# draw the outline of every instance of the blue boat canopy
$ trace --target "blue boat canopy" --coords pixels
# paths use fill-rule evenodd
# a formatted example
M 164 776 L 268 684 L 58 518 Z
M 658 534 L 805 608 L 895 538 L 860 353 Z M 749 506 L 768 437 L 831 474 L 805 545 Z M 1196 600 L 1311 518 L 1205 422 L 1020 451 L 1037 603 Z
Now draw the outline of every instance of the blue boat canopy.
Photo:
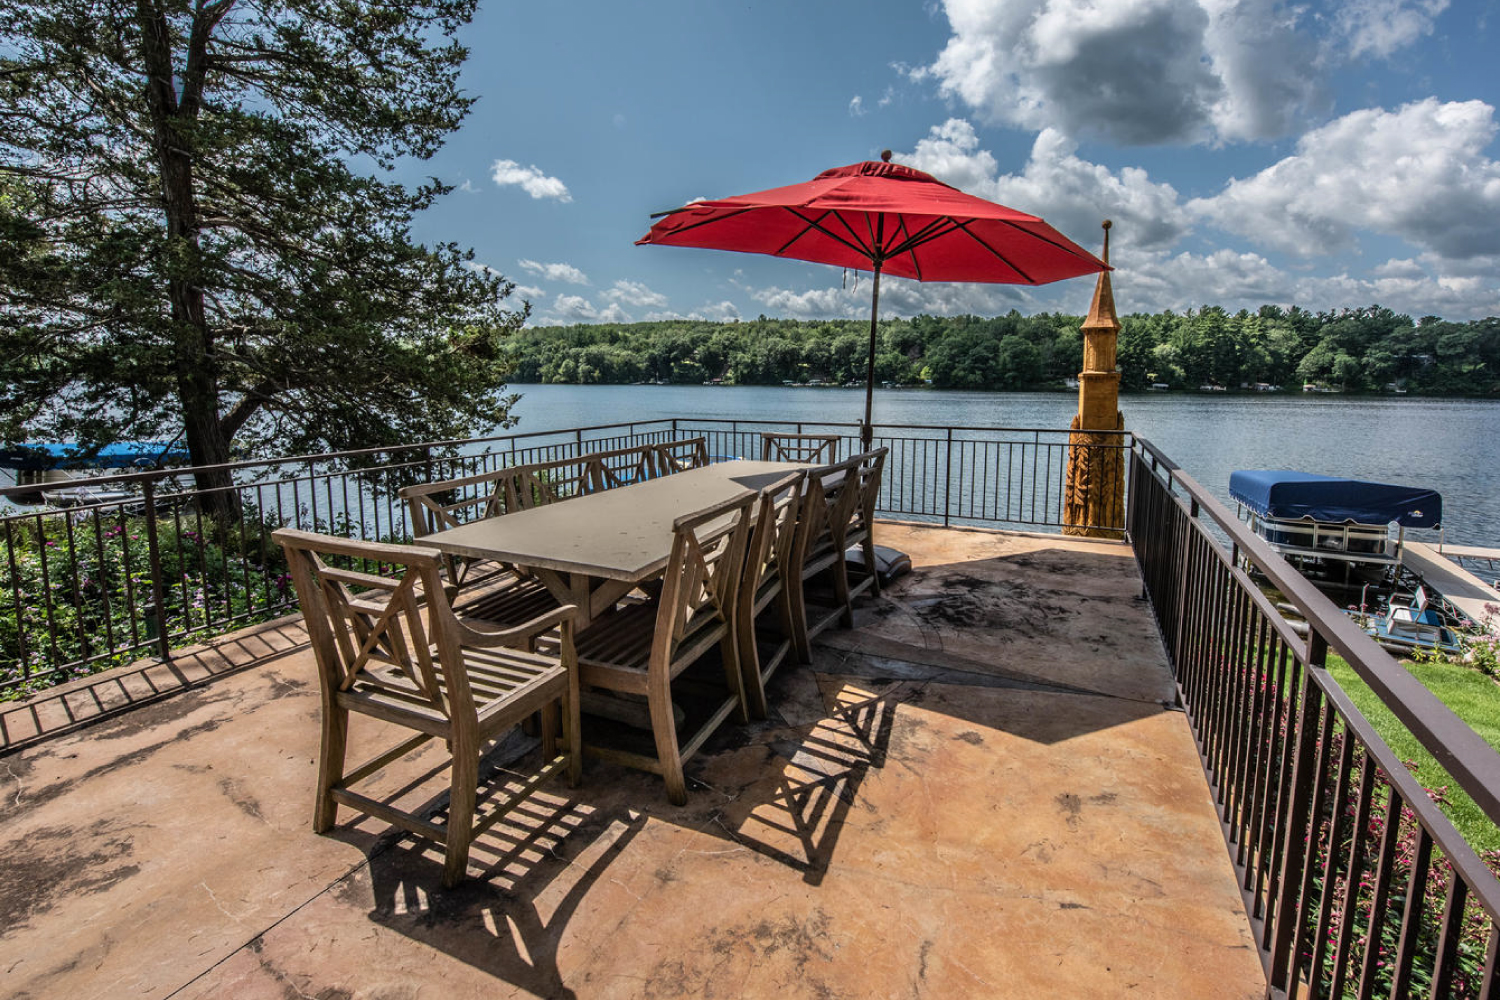
M 59 443 L 27 445 L 11 449 L 0 449 L 0 468 L 20 470 L 73 469 L 135 469 L 182 462 L 188 459 L 187 449 L 183 445 L 167 442 L 119 442 L 103 446 L 95 456 L 87 457 L 84 449 L 75 443 Z
M 1242 470 L 1231 473 L 1229 487 L 1233 498 L 1261 516 L 1278 519 L 1308 519 L 1321 522 L 1381 525 L 1395 522 L 1405 527 L 1434 528 L 1441 524 L 1441 495 L 1430 489 L 1355 480 L 1287 470 Z

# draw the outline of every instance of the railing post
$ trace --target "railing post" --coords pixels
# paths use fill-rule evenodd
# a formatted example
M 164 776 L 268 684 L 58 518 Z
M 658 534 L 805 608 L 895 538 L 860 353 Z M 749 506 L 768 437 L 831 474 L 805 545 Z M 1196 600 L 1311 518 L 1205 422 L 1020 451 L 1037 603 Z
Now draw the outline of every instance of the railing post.
M 951 483 L 952 461 L 953 427 L 946 428 L 945 457 L 944 497 L 944 527 L 950 526 L 951 503 Z
M 142 484 L 145 507 L 149 562 L 151 574 L 151 600 L 152 610 L 148 613 L 155 622 L 155 631 L 161 657 L 165 660 L 171 659 L 170 641 L 164 619 L 165 598 L 162 582 L 162 573 L 158 531 L 157 509 L 155 499 L 155 480 L 149 479 Z M 148 624 L 148 633 L 152 627 Z

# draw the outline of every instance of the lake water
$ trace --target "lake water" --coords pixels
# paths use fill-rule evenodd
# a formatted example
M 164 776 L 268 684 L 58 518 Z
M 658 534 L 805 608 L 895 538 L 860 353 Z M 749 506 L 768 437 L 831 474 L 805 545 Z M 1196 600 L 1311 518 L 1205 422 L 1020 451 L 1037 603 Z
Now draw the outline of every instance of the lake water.
M 1367 398 L 1332 395 L 1215 395 L 1176 392 L 1125 396 L 1121 403 L 1127 429 L 1149 439 L 1208 489 L 1228 502 L 1228 477 L 1235 469 L 1280 468 L 1435 488 L 1443 495 L 1447 541 L 1500 547 L 1500 401 Z M 513 412 L 520 417 L 517 433 L 666 417 L 857 422 L 863 409 L 863 390 L 768 387 L 516 385 L 522 398 Z M 1077 404 L 1073 393 L 991 393 L 895 389 L 875 392 L 875 423 L 1067 429 Z M 1435 533 L 1417 532 L 1417 539 L 1435 539 Z

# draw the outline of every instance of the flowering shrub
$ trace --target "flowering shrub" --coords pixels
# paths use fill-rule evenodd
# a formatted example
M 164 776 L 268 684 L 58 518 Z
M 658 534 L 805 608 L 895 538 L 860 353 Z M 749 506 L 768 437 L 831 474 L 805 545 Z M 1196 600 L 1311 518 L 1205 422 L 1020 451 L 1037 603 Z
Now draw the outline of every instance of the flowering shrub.
M 1345 920 L 1354 920 L 1342 995 L 1355 996 L 1371 942 L 1371 911 L 1375 903 L 1380 844 L 1384 836 L 1392 785 L 1383 773 L 1376 774 L 1368 818 L 1363 830 L 1352 829 L 1357 816 L 1360 772 L 1373 764 L 1360 747 L 1354 755 L 1349 791 L 1342 801 L 1332 801 L 1315 828 L 1317 843 L 1311 862 L 1314 866 L 1314 903 L 1303 908 L 1307 946 L 1300 956 L 1303 970 L 1312 968 L 1318 917 L 1324 891 L 1333 893 L 1329 926 L 1320 947 L 1325 964 L 1321 987 L 1325 994 L 1333 988 L 1334 972 L 1331 968 Z M 1402 803 L 1385 906 L 1375 920 L 1374 995 L 1390 994 L 1399 948 L 1399 936 L 1416 856 L 1419 828 L 1415 810 Z M 1441 916 L 1454 873 L 1451 863 L 1434 848 L 1423 892 L 1419 930 L 1411 973 L 1411 995 L 1429 995 L 1435 966 Z M 1459 927 L 1455 968 L 1447 996 L 1467 1000 L 1481 996 L 1483 963 L 1492 923 L 1473 897 L 1468 898 Z M 1343 911 L 1352 863 L 1359 862 L 1352 915 Z M 1338 844 L 1329 843 L 1333 810 L 1342 810 L 1343 826 Z M 1484 851 L 1479 857 L 1500 878 L 1500 851 Z M 1432 801 L 1440 807 L 1446 803 L 1447 788 L 1424 789 Z M 1331 851 L 1334 855 L 1336 873 L 1332 886 L 1322 882 Z M 1336 759 L 1346 733 L 1336 732 L 1330 736 L 1332 755 Z M 1415 770 L 1415 762 L 1407 762 L 1408 769 Z
M 150 608 L 153 597 L 147 527 L 144 515 L 109 512 L 16 518 L 6 523 L 0 561 L 0 698 L 10 698 L 151 654 L 162 631 L 172 638 L 226 631 L 283 614 L 294 599 L 281 550 L 268 537 L 270 529 L 251 509 L 241 523 L 219 530 L 195 516 L 161 514 L 157 527 L 163 607 Z

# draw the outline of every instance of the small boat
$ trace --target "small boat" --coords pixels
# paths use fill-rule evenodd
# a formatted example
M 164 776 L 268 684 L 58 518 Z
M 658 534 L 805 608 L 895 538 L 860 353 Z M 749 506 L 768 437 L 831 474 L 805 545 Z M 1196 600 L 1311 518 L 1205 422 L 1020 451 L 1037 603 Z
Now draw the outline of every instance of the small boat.
M 1309 576 L 1330 576 L 1330 570 L 1338 570 L 1347 585 L 1353 575 L 1395 578 L 1407 528 L 1441 528 L 1442 496 L 1431 489 L 1349 479 L 1287 470 L 1240 470 L 1231 474 L 1228 491 L 1239 507 L 1239 514 L 1265 542 Z M 1398 526 L 1393 538 L 1389 526 Z
M 1362 629 L 1384 647 L 1397 654 L 1408 654 L 1418 650 L 1456 656 L 1462 653 L 1462 642 L 1457 633 L 1447 625 L 1438 610 L 1431 606 L 1429 596 L 1424 587 L 1418 587 L 1409 604 L 1401 604 L 1392 598 L 1383 617 L 1355 610 L 1345 612 L 1361 624 Z
M 15 486 L 33 488 L 7 497 L 12 503 L 29 504 L 41 503 L 54 507 L 74 507 L 119 503 L 133 499 L 136 495 L 130 491 L 102 486 L 69 486 L 71 481 L 101 470 L 144 470 L 187 461 L 188 451 L 180 444 L 161 442 L 119 442 L 102 447 L 92 454 L 75 443 L 48 443 L 0 449 L 0 469 L 14 471 Z

